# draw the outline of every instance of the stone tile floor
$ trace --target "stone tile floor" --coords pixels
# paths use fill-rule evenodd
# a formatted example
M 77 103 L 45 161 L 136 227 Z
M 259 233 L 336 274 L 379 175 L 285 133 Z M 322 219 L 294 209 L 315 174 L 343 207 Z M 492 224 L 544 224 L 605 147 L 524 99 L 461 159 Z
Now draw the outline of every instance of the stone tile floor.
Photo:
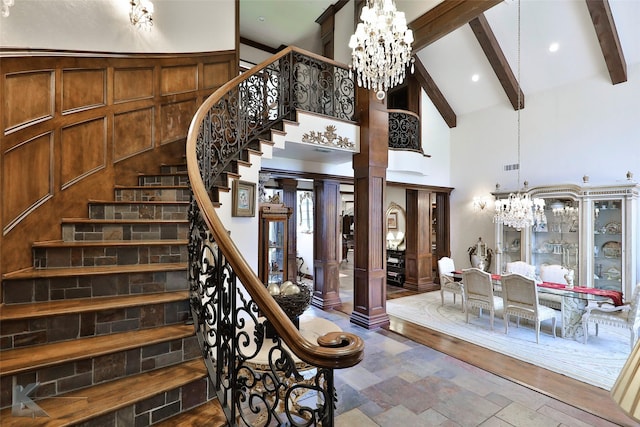
M 482 370 L 384 329 L 370 331 L 350 323 L 347 315 L 336 311 L 321 311 L 312 307 L 307 314 L 327 318 L 340 326 L 343 330 L 355 333 L 364 338 L 366 347 L 364 360 L 355 367 L 334 371 L 338 398 L 336 423 L 338 427 L 363 426 L 407 427 L 422 426 L 519 426 L 527 427 L 570 426 L 616 426 L 614 424 L 515 383 Z
M 515 426 L 519 427 L 580 426 L 616 426 L 609 422 L 511 381 L 497 376 L 405 338 L 395 333 L 382 329 L 371 331 L 349 323 L 349 316 L 337 311 L 322 311 L 311 307 L 308 314 L 327 318 L 340 326 L 343 330 L 355 333 L 364 338 L 366 347 L 364 360 L 355 367 L 334 371 L 338 399 L 336 425 L 345 427 L 358 426 L 408 427 L 421 426 Z M 343 262 L 341 278 L 346 284 L 350 279 L 349 264 Z M 350 298 L 348 289 L 342 294 L 343 301 Z

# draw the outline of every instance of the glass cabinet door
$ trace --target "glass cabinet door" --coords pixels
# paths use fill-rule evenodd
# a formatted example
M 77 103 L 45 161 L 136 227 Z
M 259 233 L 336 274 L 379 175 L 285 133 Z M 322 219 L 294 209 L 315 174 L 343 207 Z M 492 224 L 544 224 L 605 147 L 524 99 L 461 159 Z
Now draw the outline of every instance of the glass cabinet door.
M 622 230 L 622 199 L 610 199 L 594 201 L 593 243 L 594 288 L 623 291 L 622 286 L 623 263 L 622 262 L 623 247 Z
M 279 221 L 273 220 L 268 222 L 268 236 L 267 265 L 268 266 L 267 285 L 273 283 L 282 284 L 285 280 L 284 274 L 285 270 L 285 238 L 284 240 L 286 223 L 285 221 Z
M 258 260 L 259 276 L 262 282 L 267 286 L 272 283 L 281 284 L 289 279 L 288 270 L 288 264 L 289 260 L 288 251 L 288 223 L 292 210 L 281 204 L 262 204 L 260 208 L 259 247 Z
M 522 254 L 521 250 L 522 246 L 521 235 L 522 235 L 521 231 L 509 226 L 502 225 L 502 238 L 500 252 L 501 250 L 500 265 L 496 265 L 497 272 L 506 272 L 506 266 L 508 262 L 522 261 Z
M 538 223 L 533 226 L 531 232 L 531 262 L 539 273 L 541 265 L 560 265 L 574 271 L 574 281 L 579 284 L 579 215 L 578 202 L 571 199 L 557 198 L 559 199 L 545 199 L 545 215 L 547 219 L 546 223 Z

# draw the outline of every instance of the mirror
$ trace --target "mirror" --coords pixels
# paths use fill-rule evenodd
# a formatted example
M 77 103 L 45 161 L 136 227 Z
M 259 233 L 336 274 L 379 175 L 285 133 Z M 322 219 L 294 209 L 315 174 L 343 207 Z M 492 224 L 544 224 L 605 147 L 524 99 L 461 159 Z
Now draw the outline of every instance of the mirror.
M 404 208 L 393 202 L 391 202 L 386 212 L 386 233 L 387 249 L 396 250 L 405 250 L 406 247 L 404 239 L 406 230 L 406 217 Z

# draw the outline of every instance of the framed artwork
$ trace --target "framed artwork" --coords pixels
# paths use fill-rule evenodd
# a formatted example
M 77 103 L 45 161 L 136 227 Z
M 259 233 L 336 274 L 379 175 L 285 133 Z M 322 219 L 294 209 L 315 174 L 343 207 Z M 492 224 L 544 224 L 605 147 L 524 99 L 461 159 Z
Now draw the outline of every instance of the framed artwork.
M 255 191 L 256 187 L 255 183 L 247 182 L 234 179 L 232 187 L 232 217 L 251 217 L 255 216 Z
M 387 228 L 390 229 L 397 229 L 398 226 L 397 221 L 397 212 L 390 212 L 387 217 Z

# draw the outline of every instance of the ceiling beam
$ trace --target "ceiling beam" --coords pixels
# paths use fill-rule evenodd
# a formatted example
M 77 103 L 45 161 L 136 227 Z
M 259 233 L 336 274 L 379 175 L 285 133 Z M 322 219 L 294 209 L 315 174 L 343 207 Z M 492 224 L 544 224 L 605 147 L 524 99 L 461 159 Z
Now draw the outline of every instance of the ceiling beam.
M 412 29 L 414 36 L 413 50 L 416 52 L 467 23 L 497 4 L 504 0 L 447 0 L 440 3 L 421 16 L 412 21 L 408 26 Z
M 627 73 L 626 64 L 613 17 L 611 11 L 608 0 L 585 0 L 589 12 L 591 17 L 610 76 L 613 85 L 627 81 Z
M 511 68 L 484 14 L 481 14 L 469 22 L 471 28 L 487 58 L 505 92 L 514 109 L 524 108 L 524 97 L 518 81 Z M 520 105 L 518 108 L 518 101 L 520 101 Z
M 414 76 L 434 105 L 450 129 L 456 127 L 457 123 L 457 118 L 455 113 L 435 83 L 418 57 L 416 57 L 415 66 L 415 72 Z

